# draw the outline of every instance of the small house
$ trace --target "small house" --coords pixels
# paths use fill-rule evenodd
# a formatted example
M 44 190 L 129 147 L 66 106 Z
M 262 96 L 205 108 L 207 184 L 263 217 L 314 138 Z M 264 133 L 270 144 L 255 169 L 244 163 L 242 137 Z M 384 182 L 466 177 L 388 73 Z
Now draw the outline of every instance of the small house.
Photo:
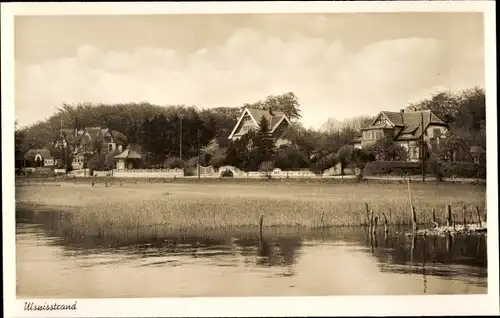
M 55 158 L 51 153 L 49 149 L 43 148 L 41 149 L 31 149 L 26 152 L 24 156 L 25 166 L 32 167 L 55 167 L 61 163 L 61 158 Z
M 478 164 L 485 164 L 486 162 L 486 150 L 479 146 L 471 146 L 470 149 L 470 154 L 474 162 Z
M 114 157 L 117 161 L 116 165 L 116 169 L 119 171 L 127 170 L 132 169 L 136 169 L 139 167 L 140 161 L 142 158 L 141 154 L 137 151 L 132 149 L 126 149 L 126 150 L 115 156 Z

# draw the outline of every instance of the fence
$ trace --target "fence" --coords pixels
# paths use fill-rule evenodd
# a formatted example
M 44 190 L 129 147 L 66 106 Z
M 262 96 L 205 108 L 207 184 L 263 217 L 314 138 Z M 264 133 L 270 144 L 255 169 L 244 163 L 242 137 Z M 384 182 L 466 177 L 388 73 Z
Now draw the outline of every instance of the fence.
M 210 177 L 218 175 L 216 169 L 215 170 L 213 166 L 207 166 L 207 167 L 199 165 L 200 172 L 200 176 L 205 177 Z
M 95 171 L 95 169 L 93 172 L 93 176 L 98 177 L 102 177 L 111 176 L 113 175 L 113 171 L 109 170 L 110 171 Z
M 283 171 L 279 169 L 276 169 L 271 172 L 254 171 L 244 172 L 235 167 L 231 166 L 224 166 L 219 168 L 218 175 L 220 175 L 224 171 L 231 171 L 234 178 L 266 178 L 268 175 L 272 178 L 315 178 L 319 176 L 309 170 L 295 171 Z
M 113 176 L 119 178 L 178 178 L 184 178 L 184 169 L 132 169 L 130 170 L 119 171 L 117 170 L 113 170 Z

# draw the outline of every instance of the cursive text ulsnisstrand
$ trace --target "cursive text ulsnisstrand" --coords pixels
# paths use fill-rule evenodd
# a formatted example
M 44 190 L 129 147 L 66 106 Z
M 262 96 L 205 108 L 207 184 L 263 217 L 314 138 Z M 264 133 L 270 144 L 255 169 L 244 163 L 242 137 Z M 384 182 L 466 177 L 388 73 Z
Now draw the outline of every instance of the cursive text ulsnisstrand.
M 24 306 L 24 310 L 27 311 L 44 311 L 65 310 L 76 310 L 77 308 L 77 301 L 76 301 L 72 304 L 59 304 L 55 302 L 51 304 L 47 304 L 46 302 L 43 304 L 37 304 L 34 302 L 25 302 Z

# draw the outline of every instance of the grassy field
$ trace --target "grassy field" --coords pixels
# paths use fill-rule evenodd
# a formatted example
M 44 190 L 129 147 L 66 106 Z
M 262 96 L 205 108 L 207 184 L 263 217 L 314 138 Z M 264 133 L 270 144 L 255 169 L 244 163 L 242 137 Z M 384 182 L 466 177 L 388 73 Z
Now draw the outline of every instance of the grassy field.
M 16 186 L 16 205 L 39 205 L 72 212 L 67 225 L 74 230 L 91 234 L 99 234 L 104 231 L 117 233 L 150 226 L 161 225 L 162 229 L 174 231 L 194 229 L 212 229 L 258 226 L 259 216 L 264 215 L 264 226 L 297 226 L 313 228 L 340 226 L 359 226 L 367 222 L 366 205 L 381 219 L 382 214 L 387 215 L 390 224 L 410 224 L 408 188 L 406 184 L 346 183 L 319 184 L 272 182 L 250 183 L 221 183 L 215 182 L 209 183 L 124 184 L 111 186 L 67 183 Z M 451 205 L 455 220 L 461 222 L 465 207 L 468 220 L 477 219 L 476 206 L 485 211 L 485 187 L 463 184 L 433 184 L 413 183 L 411 187 L 413 203 L 416 209 L 418 222 L 422 224 L 432 222 L 432 210 L 435 209 L 438 222 L 445 223 L 445 208 L 447 204 Z

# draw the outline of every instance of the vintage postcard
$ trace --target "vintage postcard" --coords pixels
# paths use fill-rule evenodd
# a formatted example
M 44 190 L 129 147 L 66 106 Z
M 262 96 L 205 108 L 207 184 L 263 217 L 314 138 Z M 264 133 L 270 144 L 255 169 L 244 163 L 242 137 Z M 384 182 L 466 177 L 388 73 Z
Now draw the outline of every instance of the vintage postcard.
M 463 315 L 498 314 L 498 205 L 497 192 L 495 2 L 486 1 L 394 1 L 372 2 L 337 2 L 175 3 L 54 3 L 2 4 L 2 165 L 5 317 L 178 316 L 320 316 Z

